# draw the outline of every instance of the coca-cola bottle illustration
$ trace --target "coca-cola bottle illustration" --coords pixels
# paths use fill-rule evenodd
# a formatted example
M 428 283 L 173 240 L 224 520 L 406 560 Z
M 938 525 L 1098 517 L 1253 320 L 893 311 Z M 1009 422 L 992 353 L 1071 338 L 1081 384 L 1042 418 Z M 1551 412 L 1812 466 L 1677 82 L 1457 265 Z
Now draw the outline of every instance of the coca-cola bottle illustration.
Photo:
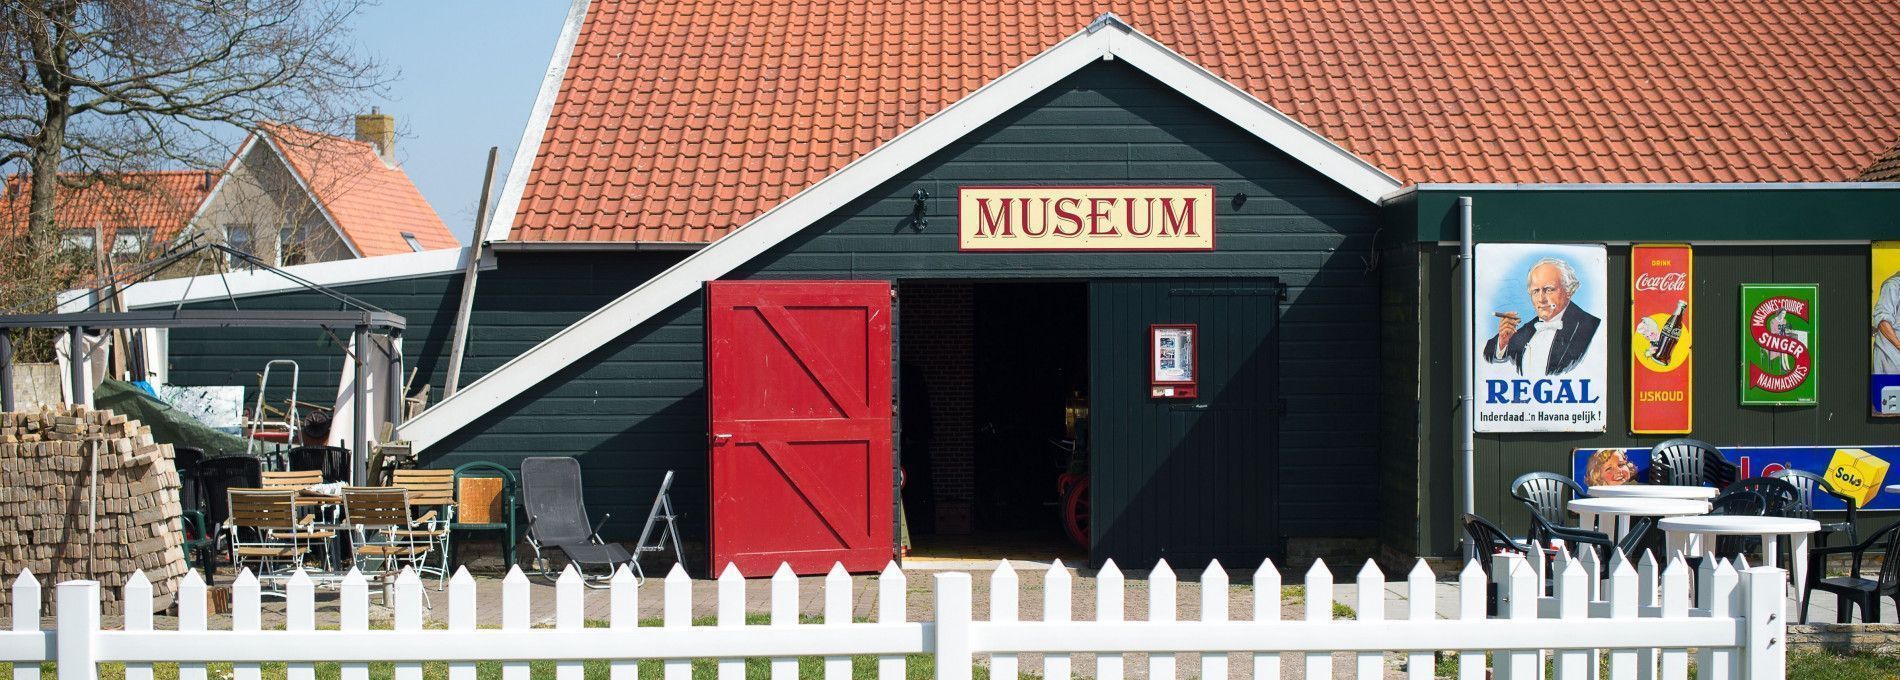
M 1687 300 L 1679 300 L 1674 312 L 1660 330 L 1659 336 L 1648 351 L 1649 356 L 1660 364 L 1667 365 L 1673 357 L 1673 353 L 1679 342 L 1682 332 L 1682 319 L 1687 307 Z

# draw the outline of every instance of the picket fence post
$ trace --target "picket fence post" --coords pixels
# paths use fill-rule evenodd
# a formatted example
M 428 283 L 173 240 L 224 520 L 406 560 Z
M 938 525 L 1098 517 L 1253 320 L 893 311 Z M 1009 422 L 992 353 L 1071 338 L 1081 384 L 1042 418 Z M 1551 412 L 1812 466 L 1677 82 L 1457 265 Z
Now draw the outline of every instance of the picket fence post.
M 1177 578 L 1164 558 L 1151 570 L 1149 580 L 1149 604 L 1148 621 L 1155 623 L 1170 624 L 1176 622 Z M 1148 678 L 1174 678 L 1178 657 L 1172 654 L 1150 653 L 1148 657 Z
M 691 603 L 692 595 L 691 582 L 682 565 L 676 563 L 665 578 L 663 590 L 663 626 L 669 628 L 691 627 Z M 664 680 L 690 680 L 692 674 L 691 661 L 684 659 L 668 659 L 663 662 Z
M 1514 554 L 1499 555 L 1493 566 L 1493 579 L 1498 582 L 1499 613 L 1501 617 L 1516 620 L 1537 619 L 1538 599 L 1541 595 L 1542 587 L 1540 580 L 1524 557 Z M 1502 680 L 1535 680 L 1541 676 L 1541 650 L 1503 651 L 1497 654 L 1496 677 Z
M 1367 559 L 1356 578 L 1357 592 L 1357 618 L 1362 621 L 1381 621 L 1385 620 L 1384 603 L 1385 576 L 1371 559 Z M 1362 652 L 1357 655 L 1357 677 L 1362 678 L 1377 678 L 1383 676 L 1384 657 L 1383 652 Z
M 1744 594 L 1743 614 L 1746 625 L 1746 632 L 1742 666 L 1750 680 L 1782 680 L 1786 674 L 1786 583 L 1784 570 L 1772 567 L 1749 568 L 1744 574 L 1743 582 Z
M 450 580 L 448 591 L 449 607 L 448 630 L 465 634 L 475 631 L 477 626 L 477 605 L 475 580 L 468 572 L 465 566 L 460 566 Z M 477 680 L 477 665 L 467 661 L 451 661 L 448 665 L 449 680 Z M 617 675 L 611 680 L 635 680 L 632 678 L 624 677 Z M 615 626 L 619 627 L 620 621 L 616 609 Z
M 728 563 L 717 579 L 716 625 L 721 628 L 733 628 L 745 625 L 745 580 L 734 564 Z M 716 667 L 717 680 L 744 680 L 745 663 L 743 658 L 734 657 L 718 659 Z M 580 680 L 578 673 L 576 678 L 558 678 L 555 680 Z
M 1309 624 L 1327 624 L 1331 623 L 1334 592 L 1332 575 L 1323 560 L 1316 560 L 1306 573 L 1305 584 L 1306 592 L 1305 619 Z M 1310 652 L 1305 655 L 1306 678 L 1329 678 L 1333 676 L 1333 661 L 1331 655 L 1323 652 Z
M 624 633 L 634 633 L 638 625 L 638 580 L 626 564 L 621 564 L 610 581 L 610 629 Z M 630 659 L 617 659 L 610 662 L 609 680 L 638 680 L 638 661 Z M 472 666 L 470 676 L 465 680 L 474 680 Z M 459 576 L 464 575 L 466 570 L 460 570 Z M 453 677 L 449 680 L 464 680 Z
M 770 626 L 787 627 L 799 625 L 798 601 L 800 588 L 797 576 L 787 563 L 782 562 L 771 579 L 771 595 Z M 770 660 L 771 680 L 797 680 L 799 673 L 797 657 L 775 657 Z
M 232 588 L 232 627 L 234 631 L 251 632 L 261 630 L 261 585 L 253 572 L 246 568 L 242 568 L 235 579 Z M 240 663 L 234 665 L 233 680 L 261 680 L 261 665 L 256 663 Z M 453 678 L 450 680 L 474 680 L 472 675 L 467 678 Z
M 879 576 L 878 613 L 877 619 L 880 624 L 900 624 L 906 622 L 907 596 L 907 578 L 895 561 L 890 561 Z M 907 658 L 900 653 L 877 657 L 879 680 L 905 680 Z M 1016 677 L 1013 672 L 1008 677 Z M 994 677 L 1006 677 L 999 674 Z
M 1066 623 L 1072 620 L 1072 578 L 1064 564 L 1058 559 L 1053 562 L 1045 577 L 1044 602 L 1044 621 Z M 1053 680 L 1064 680 L 1072 676 L 1072 655 L 1065 654 L 1045 654 L 1044 659 L 1044 677 Z
M 75 580 L 58 583 L 56 590 L 57 629 L 56 644 L 59 680 L 98 680 L 95 639 L 100 627 L 101 612 L 99 583 L 95 581 Z M 35 620 L 34 628 L 40 624 Z
M 1229 577 L 1218 560 L 1211 560 L 1201 574 L 1201 621 L 1208 623 L 1223 623 L 1229 620 Z M 1217 680 L 1228 677 L 1228 663 L 1227 654 L 1223 652 L 1209 652 L 1201 655 L 1201 673 L 1198 677 Z
M 31 574 L 30 570 L 22 570 L 15 580 L 12 587 L 12 630 L 18 631 L 31 630 L 42 630 L 42 590 L 39 581 Z M 40 680 L 41 674 L 40 665 L 31 663 L 23 664 L 14 664 L 13 680 Z
M 153 595 L 151 583 L 141 569 L 135 571 L 122 588 L 123 629 L 129 632 L 148 632 L 152 630 L 152 608 Z M 125 680 L 153 680 L 152 664 L 147 663 L 127 663 L 125 669 Z
M 1269 559 L 1264 559 L 1253 575 L 1255 595 L 1253 618 L 1254 622 L 1280 622 L 1282 614 L 1282 581 L 1277 566 Z M 1281 676 L 1281 656 L 1277 653 L 1254 654 L 1254 677 L 1261 680 L 1278 680 Z
M 1481 621 L 1488 618 L 1487 591 L 1489 584 L 1478 558 L 1467 562 L 1459 577 L 1459 621 Z M 1459 653 L 1459 680 L 1485 680 L 1488 676 L 1486 670 L 1486 654 L 1481 651 Z M 1496 565 L 1505 565 L 1500 559 Z
M 824 626 L 848 626 L 852 621 L 852 579 L 840 562 L 834 562 L 825 579 L 824 608 Z M 848 656 L 828 656 L 823 659 L 825 680 L 850 680 L 852 673 L 852 659 Z
M 989 621 L 1000 623 L 1015 623 L 1019 616 L 1019 583 L 1017 575 L 1006 558 L 990 575 L 990 598 Z M 1019 670 L 1019 658 L 1013 654 L 993 654 L 990 663 L 990 675 L 996 678 L 1017 678 Z
M 974 662 L 971 644 L 971 577 L 968 573 L 951 572 L 935 574 L 935 610 L 937 617 L 935 628 L 935 677 L 939 680 L 971 680 Z
M 1119 623 L 1125 621 L 1125 587 L 1123 574 L 1113 560 L 1109 558 L 1097 575 L 1097 601 L 1096 622 Z M 1097 680 L 1122 680 L 1125 670 L 1125 657 L 1119 654 L 1097 653 Z
M 507 630 L 527 630 L 530 626 L 530 592 L 528 579 L 517 565 L 511 567 L 503 581 L 501 590 L 502 598 L 502 629 Z M 502 665 L 502 680 L 530 680 L 530 667 L 527 661 L 504 661 Z
M 1712 552 L 1704 558 L 1700 571 L 1700 577 L 1696 580 L 1700 607 L 1708 610 L 1710 618 L 1733 618 L 1739 614 L 1738 573 L 1729 561 L 1716 558 Z M 1734 647 L 1724 647 L 1704 646 L 1698 650 L 1698 676 L 1714 678 L 1728 678 L 1733 676 L 1737 661 Z
M 180 631 L 203 631 L 207 630 L 208 608 L 208 587 L 197 570 L 188 570 L 183 578 L 176 598 Z M 205 663 L 180 663 L 178 667 L 178 680 L 207 680 L 207 669 Z M 289 680 L 302 680 L 292 673 Z M 293 606 L 292 615 L 294 620 L 296 610 Z M 306 586 L 309 580 L 305 577 Z
M 1635 620 L 1638 616 L 1638 603 L 1640 586 L 1638 574 L 1625 555 L 1619 552 L 1614 556 L 1607 595 L 1611 620 Z M 1633 680 L 1638 676 L 1639 657 L 1635 649 L 1615 649 L 1610 651 L 1608 662 L 1611 679 L 1616 680 Z
M 368 580 L 356 567 L 352 567 L 341 582 L 339 597 L 340 601 L 340 630 L 348 632 L 363 632 L 369 629 L 368 607 L 369 603 Z M 341 680 L 369 680 L 369 671 L 367 663 L 354 662 L 341 664 L 340 675 Z
M 1431 621 L 1435 619 L 1436 587 L 1434 573 L 1421 558 L 1408 575 L 1408 606 L 1407 619 L 1416 622 Z M 1434 653 L 1429 651 L 1416 651 L 1407 656 L 1407 675 L 1410 680 L 1431 680 L 1435 673 Z

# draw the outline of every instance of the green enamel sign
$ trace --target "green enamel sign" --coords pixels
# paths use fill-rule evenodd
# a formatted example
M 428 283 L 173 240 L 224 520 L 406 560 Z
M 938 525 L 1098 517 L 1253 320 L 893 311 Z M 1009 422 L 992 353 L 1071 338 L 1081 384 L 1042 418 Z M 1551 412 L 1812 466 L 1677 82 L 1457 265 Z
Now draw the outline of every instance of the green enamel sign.
M 1812 405 L 1817 403 L 1818 323 L 1815 308 L 1818 292 L 1817 284 L 1742 284 L 1742 332 L 1741 345 L 1742 405 Z

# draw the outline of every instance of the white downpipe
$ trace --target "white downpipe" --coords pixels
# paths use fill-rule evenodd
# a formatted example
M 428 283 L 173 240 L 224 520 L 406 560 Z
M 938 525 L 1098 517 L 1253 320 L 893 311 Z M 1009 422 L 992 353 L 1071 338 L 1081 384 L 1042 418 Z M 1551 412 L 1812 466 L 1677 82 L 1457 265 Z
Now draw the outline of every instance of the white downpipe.
M 1462 443 L 1464 512 L 1475 514 L 1475 362 L 1475 317 L 1473 313 L 1475 301 L 1475 266 L 1472 209 L 1473 200 L 1469 195 L 1458 198 L 1460 224 L 1462 281 L 1461 292 L 1465 315 L 1463 327 L 1461 349 L 1465 364 L 1461 377 L 1462 387 Z M 1473 559 L 1477 548 L 1468 538 L 1464 539 L 1466 558 Z

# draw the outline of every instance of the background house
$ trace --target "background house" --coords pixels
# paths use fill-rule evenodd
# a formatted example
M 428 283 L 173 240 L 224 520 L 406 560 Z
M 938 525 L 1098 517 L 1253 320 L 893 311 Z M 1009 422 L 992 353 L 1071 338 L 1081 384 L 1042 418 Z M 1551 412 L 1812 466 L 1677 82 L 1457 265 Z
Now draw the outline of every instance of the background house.
M 261 125 L 240 147 L 192 220 L 195 229 L 273 264 L 285 265 L 357 258 L 457 247 L 458 241 L 394 159 L 395 122 L 393 117 L 374 111 L 356 118 L 356 139 L 347 139 L 280 124 Z
M 65 179 L 78 188 L 62 188 L 56 204 L 55 220 L 62 231 L 62 245 L 91 252 L 102 237 L 111 256 L 118 261 L 148 257 L 154 245 L 168 243 L 183 231 L 219 176 L 215 171 L 184 170 L 139 172 L 86 177 L 74 175 Z M 0 198 L 0 215 L 7 233 L 18 233 L 25 228 L 29 203 L 30 181 L 24 174 L 6 177 L 4 196 Z

